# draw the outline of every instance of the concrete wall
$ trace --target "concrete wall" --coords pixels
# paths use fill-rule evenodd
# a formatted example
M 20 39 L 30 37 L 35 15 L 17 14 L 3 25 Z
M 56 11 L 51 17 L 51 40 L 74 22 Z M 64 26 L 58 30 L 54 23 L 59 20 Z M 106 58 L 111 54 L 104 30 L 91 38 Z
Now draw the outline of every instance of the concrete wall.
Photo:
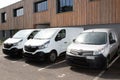
M 81 27 L 84 27 L 85 30 L 87 30 L 87 29 L 94 29 L 94 28 L 112 28 L 115 29 L 118 32 L 118 34 L 120 34 L 120 24 L 106 24 L 106 25 L 87 25 L 87 26 L 81 26 Z M 13 30 L 13 33 L 11 34 L 10 30 L 5 30 L 5 37 L 3 36 L 3 33 L 2 30 L 0 31 L 0 38 L 1 40 L 11 37 L 16 32 Z M 40 25 L 35 28 L 39 28 L 39 26 L 43 26 L 43 25 Z M 80 27 L 80 26 L 77 26 Z M 48 27 L 48 26 L 46 25 Z M 119 36 L 120 37 L 120 35 Z M 45 25 L 44 25 L 45 26 Z
M 81 26 L 85 28 L 83 29 L 87 29 L 98 28 L 110 28 L 119 29 L 120 31 L 120 24 L 102 24 L 104 25 L 100 24 L 102 25 L 93 25 Z
M 18 30 L 4 30 L 0 30 L 0 40 L 4 40 L 13 36 Z M 2 32 L 4 31 L 4 33 Z

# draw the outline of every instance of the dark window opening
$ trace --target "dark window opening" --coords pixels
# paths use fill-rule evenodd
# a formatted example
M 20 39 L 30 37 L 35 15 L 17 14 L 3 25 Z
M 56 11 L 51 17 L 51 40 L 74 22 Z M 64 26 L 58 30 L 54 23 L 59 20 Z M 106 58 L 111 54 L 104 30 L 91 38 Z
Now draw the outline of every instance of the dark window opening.
M 109 36 L 109 43 L 112 44 L 116 42 L 115 35 L 114 37 L 113 33 L 110 33 Z
M 65 31 L 64 29 L 60 31 L 57 35 L 55 39 L 55 41 L 59 41 L 65 38 L 66 36 L 66 29 Z
M 3 13 L 1 13 L 1 22 L 3 23 L 7 21 L 7 13 L 5 12 Z
M 6 38 L 6 33 L 4 29 L 2 32 L 2 37 L 5 38 Z
M 47 0 L 43 0 L 39 2 L 36 2 L 34 5 L 34 10 L 35 12 L 39 12 L 48 10 L 48 1 Z
M 73 0 L 57 0 L 57 13 L 59 13 L 64 12 L 73 11 Z
M 33 31 L 29 36 L 28 39 L 32 39 L 39 31 L 35 30 L 37 31 Z
M 102 45 L 107 43 L 107 33 L 105 32 L 86 32 L 81 34 L 76 38 L 77 39 L 73 42 L 77 43 L 90 45 L 88 44 L 92 45 L 90 44 L 95 45 Z
M 113 37 L 112 33 L 110 33 L 109 36 L 109 41 L 115 40 L 113 38 Z
M 19 30 L 10 30 L 10 37 L 11 37 Z
M 19 7 L 21 8 L 14 9 L 13 12 L 13 16 L 15 17 L 24 15 L 24 11 L 23 7 Z

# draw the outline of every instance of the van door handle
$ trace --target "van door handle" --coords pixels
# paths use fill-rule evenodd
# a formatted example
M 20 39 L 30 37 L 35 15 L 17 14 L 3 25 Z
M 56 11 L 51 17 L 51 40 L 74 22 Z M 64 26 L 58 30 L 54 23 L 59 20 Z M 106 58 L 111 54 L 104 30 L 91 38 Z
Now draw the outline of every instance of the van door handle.
M 66 44 L 68 42 L 63 42 Z

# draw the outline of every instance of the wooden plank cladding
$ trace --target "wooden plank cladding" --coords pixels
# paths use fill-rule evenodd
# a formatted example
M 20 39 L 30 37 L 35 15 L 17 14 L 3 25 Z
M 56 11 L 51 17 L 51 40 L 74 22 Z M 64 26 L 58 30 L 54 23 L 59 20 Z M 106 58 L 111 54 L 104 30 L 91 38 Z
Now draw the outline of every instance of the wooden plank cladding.
M 48 13 L 48 11 L 43 11 L 45 12 L 38 13 L 34 13 L 34 24 L 45 24 L 46 22 L 46 24 L 50 22 L 49 17 L 50 17 Z
M 48 9 L 44 11 L 39 12 L 35 12 L 35 8 L 34 6 L 36 2 L 40 2 L 44 0 L 23 0 L 19 2 L 4 8 L 0 9 L 0 14 L 4 12 L 8 13 L 7 14 L 7 21 L 4 23 L 1 22 L 1 15 L 0 18 L 0 30 L 18 29 L 29 28 L 34 28 L 36 24 L 37 25 L 46 24 L 50 24 L 50 27 L 70 26 L 76 26 L 87 25 L 104 24 L 111 24 L 120 23 L 120 0 L 92 0 L 94 1 L 86 0 L 73 0 L 73 11 L 65 12 L 58 13 L 57 10 L 57 0 L 48 0 Z M 13 10 L 20 7 L 23 7 L 24 9 L 24 15 L 16 17 L 13 16 Z
M 74 3 L 73 8 L 74 8 L 72 12 L 68 12 L 56 14 L 56 5 L 53 4 L 56 4 L 56 0 L 53 0 L 52 7 L 53 7 L 51 11 L 52 11 L 52 16 L 51 21 L 52 19 L 51 26 L 55 27 L 53 26 L 74 26 L 87 25 L 102 24 L 109 24 L 120 23 L 120 7 L 119 3 L 120 5 L 120 0 L 92 0 L 94 1 L 86 0 L 74 0 Z
M 20 2 L 19 2 L 16 4 L 14 4 L 10 6 L 6 7 L 2 9 L 0 9 L 0 15 L 2 12 L 6 12 L 7 14 L 7 21 L 5 23 L 1 23 L 1 15 L 0 18 L 0 30 L 14 29 L 22 29 L 24 26 L 24 21 L 23 23 L 24 19 L 24 16 L 14 17 L 13 14 L 13 10 L 20 7 L 24 6 L 24 2 L 22 1 Z

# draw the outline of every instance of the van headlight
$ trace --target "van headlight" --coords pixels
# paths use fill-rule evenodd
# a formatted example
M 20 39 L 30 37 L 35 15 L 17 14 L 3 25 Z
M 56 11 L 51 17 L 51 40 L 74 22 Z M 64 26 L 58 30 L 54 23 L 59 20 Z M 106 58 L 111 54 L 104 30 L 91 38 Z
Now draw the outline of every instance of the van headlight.
M 18 46 L 19 42 L 15 43 L 14 42 L 13 46 Z
M 37 48 L 42 49 L 47 48 L 50 42 L 51 41 L 47 41 L 47 42 Z
M 22 42 L 22 38 L 20 41 L 13 44 L 13 46 L 17 46 Z
M 104 47 L 103 49 L 97 50 L 99 51 L 94 51 L 93 55 L 99 55 L 104 53 L 105 51 Z
M 66 51 L 70 53 L 71 50 L 70 49 L 66 49 L 68 50 Z

